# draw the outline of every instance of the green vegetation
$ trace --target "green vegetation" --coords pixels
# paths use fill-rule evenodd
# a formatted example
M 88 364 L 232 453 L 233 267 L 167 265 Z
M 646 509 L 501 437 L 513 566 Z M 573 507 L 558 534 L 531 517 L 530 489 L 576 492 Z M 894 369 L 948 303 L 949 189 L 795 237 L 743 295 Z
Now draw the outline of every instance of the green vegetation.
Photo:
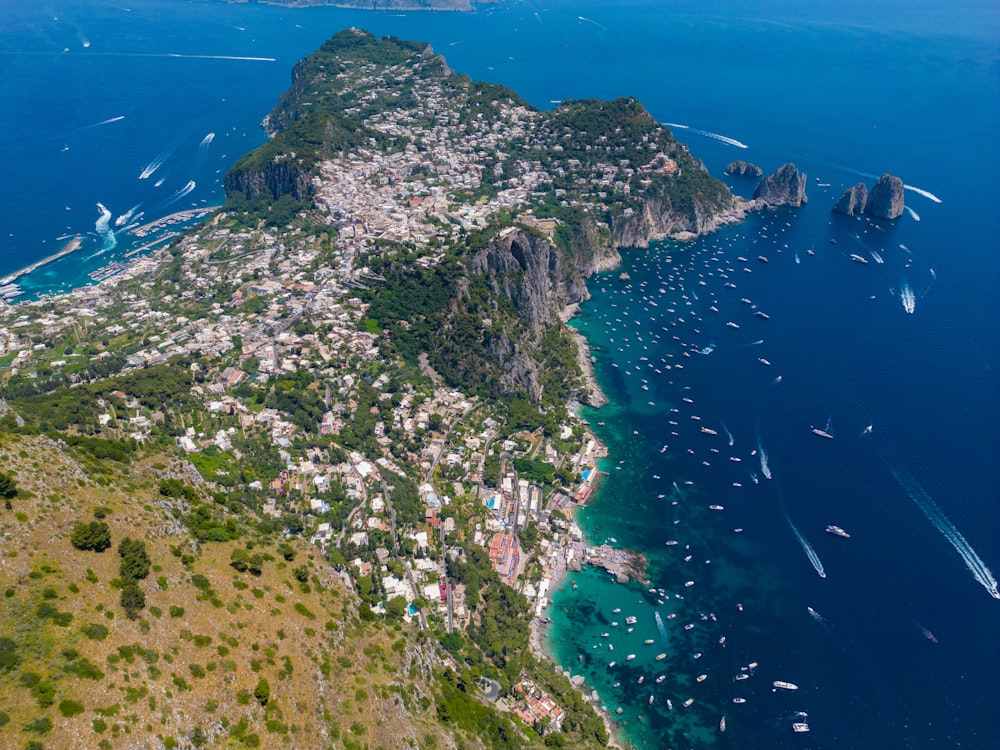
M 74 527 L 70 537 L 70 541 L 73 547 L 80 550 L 102 552 L 111 546 L 110 530 L 106 522 L 99 521 L 94 521 L 87 523 L 77 523 Z

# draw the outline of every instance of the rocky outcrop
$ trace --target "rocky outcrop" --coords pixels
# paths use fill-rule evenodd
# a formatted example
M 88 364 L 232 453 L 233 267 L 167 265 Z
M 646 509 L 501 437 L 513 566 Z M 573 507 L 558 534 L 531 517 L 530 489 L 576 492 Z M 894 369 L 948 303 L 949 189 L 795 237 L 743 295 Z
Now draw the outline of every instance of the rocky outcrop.
M 313 191 L 312 177 L 310 171 L 297 163 L 294 158 L 286 158 L 242 168 L 239 162 L 226 176 L 224 182 L 227 195 L 231 196 L 235 191 L 243 192 L 250 200 L 263 196 L 269 196 L 275 200 L 285 195 L 293 195 L 299 202 L 311 196 Z
M 514 306 L 519 317 L 535 335 L 539 335 L 545 325 L 557 319 L 559 306 L 584 299 L 585 289 L 564 283 L 564 271 L 558 249 L 538 234 L 512 227 L 502 231 L 488 246 L 471 257 L 470 269 L 473 274 L 488 274 L 488 281 L 492 292 L 509 300 Z
M 773 174 L 766 176 L 757 187 L 753 197 L 768 207 L 788 206 L 799 207 L 807 202 L 807 197 L 805 193 L 806 175 L 798 172 L 793 163 L 785 163 Z
M 876 218 L 895 219 L 902 215 L 904 208 L 904 186 L 901 179 L 887 173 L 882 175 L 873 187 L 867 201 L 866 213 Z
M 721 206 L 709 206 L 696 202 L 691 212 L 677 211 L 667 198 L 652 198 L 645 200 L 640 211 L 627 211 L 613 220 L 611 240 L 616 248 L 647 247 L 650 242 L 668 238 L 687 241 L 701 235 L 714 232 L 721 226 L 738 223 L 744 219 L 747 212 L 755 208 L 754 203 L 745 201 L 727 192 Z
M 864 213 L 868 198 L 868 191 L 864 184 L 859 182 L 855 185 L 844 192 L 833 208 L 832 212 L 848 216 L 858 216 Z
M 729 163 L 725 169 L 725 173 L 729 175 L 740 176 L 744 176 L 756 178 L 760 178 L 763 174 L 762 168 L 752 163 L 740 160 L 736 160 Z

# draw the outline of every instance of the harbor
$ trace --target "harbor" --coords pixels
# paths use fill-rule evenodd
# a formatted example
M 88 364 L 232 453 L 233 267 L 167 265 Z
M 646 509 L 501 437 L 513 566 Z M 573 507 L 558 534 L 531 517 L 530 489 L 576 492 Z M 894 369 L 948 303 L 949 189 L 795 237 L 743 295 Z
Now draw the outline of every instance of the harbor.
M 15 282 L 20 278 L 79 250 L 82 245 L 82 239 L 79 235 L 69 240 L 63 248 L 57 252 L 31 264 L 7 276 L 0 280 L 0 297 L 17 296 L 4 293 L 5 290 L 12 286 L 16 286 Z

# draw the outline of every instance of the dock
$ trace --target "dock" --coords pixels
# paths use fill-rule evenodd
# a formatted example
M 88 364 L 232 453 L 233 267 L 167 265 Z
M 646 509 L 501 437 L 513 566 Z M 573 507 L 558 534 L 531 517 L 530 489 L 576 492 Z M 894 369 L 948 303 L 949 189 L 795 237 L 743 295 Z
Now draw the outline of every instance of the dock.
M 63 248 L 57 252 L 27 266 L 0 280 L 0 286 L 5 286 L 14 282 L 19 278 L 29 274 L 42 267 L 58 260 L 80 249 L 82 245 L 82 240 L 80 235 L 69 240 Z

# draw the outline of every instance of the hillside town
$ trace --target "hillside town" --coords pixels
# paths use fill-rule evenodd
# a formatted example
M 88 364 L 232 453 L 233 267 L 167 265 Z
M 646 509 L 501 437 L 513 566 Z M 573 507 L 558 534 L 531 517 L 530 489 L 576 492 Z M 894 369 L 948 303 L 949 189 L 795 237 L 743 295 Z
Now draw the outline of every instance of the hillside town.
M 541 189 L 550 193 L 564 209 L 608 210 L 610 200 L 678 175 L 668 131 L 655 125 L 636 145 L 646 161 L 636 165 L 604 135 L 596 136 L 591 159 L 562 158 L 560 140 L 571 130 L 527 128 L 539 114 L 503 92 L 491 101 L 502 117 L 462 114 L 437 78 L 422 76 L 420 64 L 385 67 L 347 63 L 340 87 L 380 102 L 411 86 L 412 107 L 381 107 L 364 122 L 390 139 L 391 147 L 361 146 L 324 160 L 313 183 L 314 205 L 278 227 L 227 208 L 168 243 L 94 276 L 100 283 L 0 309 L 0 374 L 11 402 L 49 392 L 60 383 L 79 395 L 84 424 L 71 425 L 50 414 L 47 426 L 171 452 L 194 467 L 190 474 L 206 491 L 236 496 L 258 519 L 272 521 L 285 535 L 306 536 L 358 593 L 371 616 L 398 614 L 425 630 L 446 635 L 469 627 L 477 594 L 448 572 L 478 547 L 502 583 L 523 595 L 539 627 L 561 574 L 589 563 L 606 569 L 622 583 L 642 574 L 642 561 L 629 554 L 587 548 L 572 509 L 588 500 L 599 481 L 604 450 L 577 413 L 596 388 L 583 351 L 578 384 L 547 429 L 515 424 L 505 404 L 447 384 L 422 355 L 418 371 L 392 354 L 393 335 L 404 337 L 415 319 L 398 319 L 393 333 L 368 316 L 374 298 L 382 292 L 389 262 L 414 271 L 431 269 L 474 233 L 536 232 L 551 239 L 562 221 L 534 215 Z M 558 730 L 563 710 L 527 677 L 507 700 L 527 723 Z M 89 401 L 87 387 L 104 379 L 172 371 L 168 399 L 154 402 L 124 386 Z M 144 239 L 176 226 L 168 218 L 133 230 Z M 515 159 L 500 151 L 514 142 L 522 155 Z M 4 418 L 21 420 L 19 412 L 3 403 Z

